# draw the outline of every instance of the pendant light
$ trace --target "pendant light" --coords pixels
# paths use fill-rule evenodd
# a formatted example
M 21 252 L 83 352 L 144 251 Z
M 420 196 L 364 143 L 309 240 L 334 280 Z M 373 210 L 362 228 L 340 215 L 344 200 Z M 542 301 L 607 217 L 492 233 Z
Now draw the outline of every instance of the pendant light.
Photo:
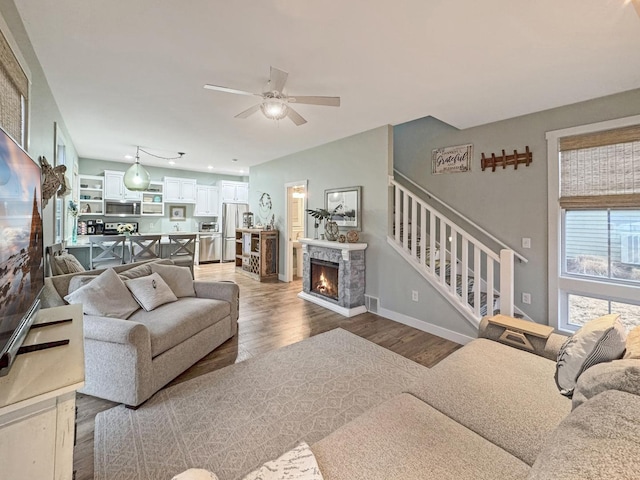
M 134 191 L 144 191 L 148 189 L 151 180 L 149 172 L 139 163 L 139 147 L 137 147 L 135 162 L 126 172 L 124 176 L 124 184 L 127 189 Z

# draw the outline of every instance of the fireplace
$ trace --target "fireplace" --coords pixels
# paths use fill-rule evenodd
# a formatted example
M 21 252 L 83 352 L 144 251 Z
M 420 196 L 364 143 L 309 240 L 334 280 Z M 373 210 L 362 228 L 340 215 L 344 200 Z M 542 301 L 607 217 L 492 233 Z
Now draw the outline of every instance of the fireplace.
M 339 263 L 336 263 L 312 258 L 310 261 L 311 265 L 311 284 L 310 282 L 311 291 L 318 294 L 335 300 L 339 300 Z

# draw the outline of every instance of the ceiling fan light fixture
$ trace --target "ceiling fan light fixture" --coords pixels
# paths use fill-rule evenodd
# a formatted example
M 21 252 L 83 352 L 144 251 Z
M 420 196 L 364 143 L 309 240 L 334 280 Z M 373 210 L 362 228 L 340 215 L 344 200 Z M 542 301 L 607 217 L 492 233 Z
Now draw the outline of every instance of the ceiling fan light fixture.
M 276 99 L 268 99 L 259 106 L 263 114 L 269 119 L 276 120 L 280 120 L 284 119 L 287 115 L 288 111 L 288 107 L 282 100 Z

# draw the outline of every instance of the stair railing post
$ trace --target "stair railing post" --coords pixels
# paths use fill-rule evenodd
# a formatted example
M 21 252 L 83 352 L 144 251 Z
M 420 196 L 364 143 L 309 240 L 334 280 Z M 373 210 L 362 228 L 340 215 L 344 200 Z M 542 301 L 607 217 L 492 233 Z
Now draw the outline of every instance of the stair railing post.
M 509 249 L 502 249 L 500 252 L 500 312 L 504 315 L 513 316 L 514 312 L 514 251 Z

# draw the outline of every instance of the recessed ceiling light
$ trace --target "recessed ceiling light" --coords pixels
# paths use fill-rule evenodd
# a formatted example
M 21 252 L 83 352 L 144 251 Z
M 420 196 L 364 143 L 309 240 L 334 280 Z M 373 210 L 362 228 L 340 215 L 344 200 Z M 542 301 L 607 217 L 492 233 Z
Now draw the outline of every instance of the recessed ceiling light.
M 175 165 L 175 161 L 171 160 L 168 162 L 170 165 Z
M 213 168 L 212 164 L 211 166 L 210 164 L 207 168 L 210 170 L 214 169 Z
M 131 154 L 128 154 L 124 155 L 124 158 L 128 160 L 134 159 L 134 156 L 130 155 Z
M 244 173 L 244 170 L 240 169 L 242 170 L 239 170 L 239 173 L 242 173 L 240 174 Z

